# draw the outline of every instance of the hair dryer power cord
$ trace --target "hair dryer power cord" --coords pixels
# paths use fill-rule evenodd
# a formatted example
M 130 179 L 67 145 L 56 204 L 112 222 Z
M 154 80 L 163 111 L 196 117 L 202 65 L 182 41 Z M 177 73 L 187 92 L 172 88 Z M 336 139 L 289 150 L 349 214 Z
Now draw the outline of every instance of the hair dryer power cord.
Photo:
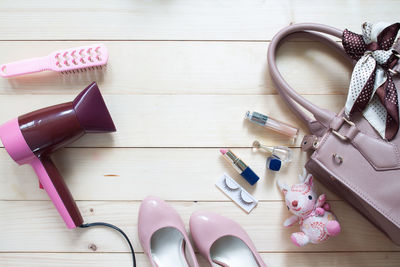
M 85 228 L 97 226 L 101 226 L 111 228 L 119 232 L 125 238 L 129 245 L 132 255 L 133 263 L 133 267 L 136 267 L 136 262 L 135 253 L 132 245 L 127 235 L 119 228 L 118 227 L 108 223 L 100 222 L 94 222 L 96 223 L 91 223 L 83 224 L 78 227 L 82 228 Z

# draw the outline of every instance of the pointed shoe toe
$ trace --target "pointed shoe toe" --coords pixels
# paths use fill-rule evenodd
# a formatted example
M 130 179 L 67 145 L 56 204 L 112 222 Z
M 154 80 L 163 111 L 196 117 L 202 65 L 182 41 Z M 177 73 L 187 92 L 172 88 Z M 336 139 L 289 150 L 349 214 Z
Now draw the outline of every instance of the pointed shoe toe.
M 140 242 L 144 251 L 150 260 L 153 267 L 199 267 L 194 251 L 187 234 L 184 223 L 178 213 L 169 205 L 164 201 L 156 197 L 148 197 L 143 200 L 139 210 L 138 225 L 138 233 Z
M 192 214 L 190 221 L 190 229 L 193 240 L 200 253 L 207 259 L 212 266 L 235 267 L 243 266 L 252 267 L 266 267 L 266 265 L 261 258 L 249 236 L 243 228 L 236 222 L 220 215 L 210 212 L 200 211 Z

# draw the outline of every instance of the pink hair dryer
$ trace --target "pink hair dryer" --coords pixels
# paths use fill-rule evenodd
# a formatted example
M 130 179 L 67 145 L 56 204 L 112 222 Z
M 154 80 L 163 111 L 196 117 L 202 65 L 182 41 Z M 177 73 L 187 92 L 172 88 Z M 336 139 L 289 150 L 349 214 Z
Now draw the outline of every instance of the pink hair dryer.
M 30 164 L 38 176 L 40 188 L 44 189 L 47 193 L 65 222 L 68 228 L 74 228 L 83 224 L 83 220 L 79 210 L 70 192 L 63 179 L 50 157 L 52 153 L 59 149 L 80 138 L 86 133 L 95 133 L 114 132 L 116 129 L 99 90 L 97 84 L 94 82 L 76 97 L 74 101 L 45 108 L 20 116 L 0 126 L 0 138 L 6 150 L 9 154 L 19 165 L 26 164 Z

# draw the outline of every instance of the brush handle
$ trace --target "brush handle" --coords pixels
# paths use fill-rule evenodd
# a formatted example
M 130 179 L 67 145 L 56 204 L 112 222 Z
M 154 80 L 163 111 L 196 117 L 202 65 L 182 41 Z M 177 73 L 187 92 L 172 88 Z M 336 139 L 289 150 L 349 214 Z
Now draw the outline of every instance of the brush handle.
M 80 212 L 69 190 L 62 177 L 58 171 L 54 164 L 49 157 L 41 157 L 39 158 L 35 157 L 31 163 L 31 164 L 39 179 L 39 182 L 43 188 L 47 193 L 61 216 L 65 222 L 68 228 L 72 229 L 77 227 L 83 224 L 83 220 Z
M 34 73 L 52 69 L 51 67 L 51 63 L 49 58 L 48 56 L 46 57 L 41 57 L 23 60 L 9 63 L 1 65 L 0 68 L 0 76 L 7 78 L 20 75 Z

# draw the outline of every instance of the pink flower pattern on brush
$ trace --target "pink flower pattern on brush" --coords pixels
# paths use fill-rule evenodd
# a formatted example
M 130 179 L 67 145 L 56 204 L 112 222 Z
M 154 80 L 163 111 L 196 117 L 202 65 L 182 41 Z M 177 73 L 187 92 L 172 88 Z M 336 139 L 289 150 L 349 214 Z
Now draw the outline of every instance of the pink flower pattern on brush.
M 317 244 L 325 241 L 329 239 L 329 237 L 338 235 L 341 230 L 340 225 L 335 216 L 330 210 L 329 204 L 325 202 L 327 197 L 323 194 L 318 197 L 318 199 L 314 190 L 313 177 L 311 174 L 307 174 L 304 168 L 303 175 L 299 175 L 300 183 L 290 186 L 278 180 L 278 184 L 281 190 L 284 194 L 287 207 L 294 215 L 285 220 L 284 225 L 285 227 L 289 227 L 298 222 L 300 225 L 300 232 L 292 233 L 291 238 L 292 242 L 297 246 L 301 247 L 309 243 Z

